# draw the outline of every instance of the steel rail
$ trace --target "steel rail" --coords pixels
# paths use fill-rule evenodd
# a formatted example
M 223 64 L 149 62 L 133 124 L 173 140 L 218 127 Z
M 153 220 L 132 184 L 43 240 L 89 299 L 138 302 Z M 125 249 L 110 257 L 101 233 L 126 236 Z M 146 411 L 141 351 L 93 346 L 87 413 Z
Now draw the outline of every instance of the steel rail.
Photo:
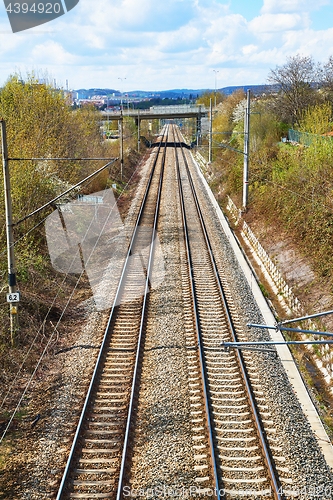
M 280 493 L 282 489 L 281 485 L 277 477 L 270 453 L 269 448 L 257 409 L 249 379 L 246 371 L 244 359 L 241 352 L 237 348 L 236 353 L 242 376 L 246 389 L 248 398 L 252 412 L 260 443 L 269 474 L 269 477 L 272 488 L 273 495 L 275 500 L 284 500 L 284 495 Z M 200 220 L 208 251 L 211 261 L 216 280 L 224 306 L 233 341 L 237 342 L 237 336 L 221 280 L 213 253 L 207 230 L 197 196 L 193 180 L 183 148 L 181 147 L 182 154 L 193 194 L 198 214 Z
M 193 271 L 193 265 L 190 247 L 185 206 L 183 189 L 182 184 L 179 165 L 179 160 L 177 152 L 176 141 L 175 139 L 175 154 L 178 182 L 182 218 L 186 251 L 191 290 L 192 304 L 194 313 L 195 327 L 198 345 L 201 374 L 201 379 L 204 397 L 205 407 L 206 421 L 209 439 L 210 455 L 210 459 L 215 485 L 216 496 L 218 500 L 221 499 L 220 493 L 217 467 L 211 419 L 211 413 L 209 407 L 209 399 L 205 373 L 205 363 L 203 350 L 201 328 L 197 300 L 197 296 Z
M 99 369 L 107 343 L 110 331 L 111 324 L 116 313 L 117 301 L 119 297 L 128 265 L 134 243 L 147 199 L 158 158 L 158 154 L 160 150 L 163 139 L 162 140 L 158 147 L 158 152 L 155 157 L 148 181 L 133 230 L 131 240 L 127 252 L 112 307 L 97 358 L 89 386 L 74 437 L 69 455 L 62 478 L 57 494 L 56 500 L 62 500 L 67 485 L 67 481 L 74 457 L 75 452 L 87 411 L 93 392 L 94 386 L 96 382 Z M 154 230 L 152 234 L 154 235 Z
M 123 487 L 124 477 L 126 461 L 128 453 L 128 447 L 130 431 L 131 421 L 133 413 L 134 398 L 138 381 L 139 367 L 139 362 L 141 351 L 141 347 L 144 328 L 144 321 L 146 312 L 150 282 L 150 276 L 152 268 L 153 257 L 155 246 L 155 234 L 157 227 L 158 218 L 160 207 L 161 196 L 163 180 L 167 140 L 165 143 L 162 159 L 162 164 L 159 181 L 156 205 L 154 216 L 148 263 L 146 273 L 146 279 L 140 325 L 137 350 L 135 363 L 129 407 L 127 419 L 123 451 L 117 491 L 116 500 L 120 500 L 124 497 L 122 493 Z M 166 131 L 166 137 L 168 133 L 168 125 Z

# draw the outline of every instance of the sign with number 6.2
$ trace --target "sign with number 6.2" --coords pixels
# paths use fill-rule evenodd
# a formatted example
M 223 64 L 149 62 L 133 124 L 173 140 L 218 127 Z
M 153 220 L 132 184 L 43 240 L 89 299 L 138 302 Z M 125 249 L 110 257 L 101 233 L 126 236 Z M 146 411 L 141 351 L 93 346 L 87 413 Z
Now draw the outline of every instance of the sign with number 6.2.
M 11 303 L 15 302 L 19 302 L 20 300 L 20 292 L 12 292 L 7 294 L 7 302 Z

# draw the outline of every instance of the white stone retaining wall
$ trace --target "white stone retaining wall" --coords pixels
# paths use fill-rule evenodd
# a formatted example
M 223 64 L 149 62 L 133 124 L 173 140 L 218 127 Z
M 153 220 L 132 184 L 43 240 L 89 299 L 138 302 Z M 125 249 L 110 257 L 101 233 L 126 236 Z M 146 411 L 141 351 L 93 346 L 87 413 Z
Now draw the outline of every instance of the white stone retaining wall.
M 260 243 L 259 241 L 247 223 L 241 217 L 241 211 L 236 206 L 229 196 L 227 208 L 236 220 L 236 225 L 241 224 L 241 229 L 242 235 L 259 258 L 264 268 L 277 288 L 279 293 L 283 296 L 285 302 L 292 311 L 298 314 L 303 313 L 301 305 L 298 299 L 294 294 L 291 288 L 287 283 L 281 273 Z
M 274 284 L 278 292 L 282 296 L 283 300 L 293 314 L 297 316 L 303 316 L 307 315 L 299 300 L 294 294 L 291 287 L 287 283 L 279 270 L 260 243 L 249 226 L 242 218 L 242 214 L 241 210 L 239 210 L 229 196 L 228 201 L 227 208 L 234 219 L 236 226 L 240 224 L 242 236 L 253 252 L 259 261 L 263 271 L 268 275 L 270 279 Z M 324 375 L 327 382 L 331 382 L 333 378 L 333 351 L 330 345 L 315 346 L 316 348 L 310 345 L 308 347 L 316 361 L 317 365 Z M 317 325 L 308 319 L 308 330 L 318 330 Z M 309 336 L 302 335 L 303 340 L 309 340 Z
M 195 156 L 196 160 L 199 165 L 201 169 L 205 171 L 207 166 L 207 160 L 197 151 L 195 154 Z

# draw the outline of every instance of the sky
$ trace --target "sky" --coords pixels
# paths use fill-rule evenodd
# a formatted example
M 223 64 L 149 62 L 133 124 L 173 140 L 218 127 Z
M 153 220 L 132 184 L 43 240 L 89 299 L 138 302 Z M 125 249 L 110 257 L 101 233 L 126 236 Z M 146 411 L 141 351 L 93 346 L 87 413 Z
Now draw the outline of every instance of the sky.
M 192 89 L 221 88 L 232 85 L 265 84 L 270 70 L 285 64 L 288 58 L 299 54 L 313 57 L 316 62 L 325 63 L 333 52 L 333 0 L 124 0 L 80 0 L 77 6 L 61 17 L 40 26 L 16 33 L 12 33 L 4 2 L 0 0 L 0 87 L 12 73 L 46 75 L 65 89 L 67 81 L 70 89 L 89 88 L 111 88 L 122 92 L 138 90 L 154 91 L 184 88 Z

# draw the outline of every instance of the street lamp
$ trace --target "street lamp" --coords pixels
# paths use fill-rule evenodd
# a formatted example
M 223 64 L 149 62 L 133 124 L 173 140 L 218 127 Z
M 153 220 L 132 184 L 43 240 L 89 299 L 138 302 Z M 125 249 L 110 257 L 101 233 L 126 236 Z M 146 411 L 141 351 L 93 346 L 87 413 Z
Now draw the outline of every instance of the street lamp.
M 119 81 L 120 79 L 122 83 L 121 86 L 121 109 L 123 112 L 123 80 L 126 80 L 126 77 L 120 78 L 122 77 L 118 77 Z
M 214 106 L 216 109 L 216 100 L 217 84 L 217 73 L 219 73 L 219 71 L 214 69 L 213 72 L 214 70 L 215 76 L 215 89 L 214 96 L 215 106 Z

